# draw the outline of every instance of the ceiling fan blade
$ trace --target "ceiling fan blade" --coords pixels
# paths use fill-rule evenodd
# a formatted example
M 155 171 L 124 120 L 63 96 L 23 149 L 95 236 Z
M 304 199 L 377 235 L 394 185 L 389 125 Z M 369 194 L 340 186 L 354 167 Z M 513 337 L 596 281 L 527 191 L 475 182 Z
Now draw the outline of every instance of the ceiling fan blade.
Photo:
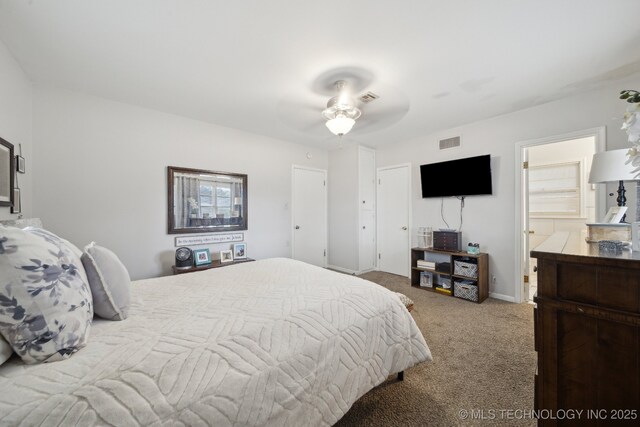
M 324 96 L 332 96 L 336 95 L 336 88 L 335 83 L 340 80 L 347 82 L 347 89 L 354 95 L 362 91 L 370 85 L 376 79 L 372 72 L 363 68 L 355 66 L 347 66 L 345 67 L 338 67 L 327 70 L 319 75 L 312 83 L 311 88 L 314 93 Z
M 314 96 L 303 99 L 290 95 L 282 98 L 276 105 L 276 114 L 281 122 L 290 128 L 302 132 L 307 132 L 312 130 L 323 123 L 321 113 L 323 104 L 321 96 L 317 101 Z
M 380 97 L 368 103 L 361 103 L 362 116 L 356 122 L 354 126 L 354 132 L 357 128 L 358 133 L 364 134 L 378 131 L 391 126 L 400 121 L 408 112 L 410 108 L 410 102 L 408 97 L 399 89 L 378 83 L 370 90 Z

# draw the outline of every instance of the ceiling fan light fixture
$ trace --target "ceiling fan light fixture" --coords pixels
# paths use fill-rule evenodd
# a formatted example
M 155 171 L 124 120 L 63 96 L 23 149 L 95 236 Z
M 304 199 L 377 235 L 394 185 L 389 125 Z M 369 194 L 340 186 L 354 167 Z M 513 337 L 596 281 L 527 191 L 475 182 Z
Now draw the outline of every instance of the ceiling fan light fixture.
M 355 123 L 354 119 L 341 114 L 336 117 L 327 121 L 326 126 L 334 135 L 341 136 L 348 133 L 353 127 Z
M 361 112 L 356 106 L 355 100 L 349 95 L 345 88 L 347 82 L 341 81 L 336 81 L 336 87 L 338 91 L 338 95 L 331 98 L 327 104 L 327 108 L 322 111 L 322 116 L 327 120 L 326 125 L 331 132 L 336 135 L 341 136 L 349 132 L 355 124 L 355 120 L 361 116 Z

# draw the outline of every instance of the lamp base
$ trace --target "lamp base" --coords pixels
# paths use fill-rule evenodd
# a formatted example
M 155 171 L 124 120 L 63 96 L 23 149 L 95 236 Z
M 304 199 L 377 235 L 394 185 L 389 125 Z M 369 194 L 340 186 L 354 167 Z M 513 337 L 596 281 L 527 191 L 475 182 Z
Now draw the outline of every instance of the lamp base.
M 626 191 L 624 187 L 624 182 L 620 179 L 617 192 L 618 196 L 616 200 L 618 206 L 626 206 L 626 200 L 627 200 L 625 195 Z M 624 214 L 621 219 L 619 223 L 626 223 L 626 214 Z

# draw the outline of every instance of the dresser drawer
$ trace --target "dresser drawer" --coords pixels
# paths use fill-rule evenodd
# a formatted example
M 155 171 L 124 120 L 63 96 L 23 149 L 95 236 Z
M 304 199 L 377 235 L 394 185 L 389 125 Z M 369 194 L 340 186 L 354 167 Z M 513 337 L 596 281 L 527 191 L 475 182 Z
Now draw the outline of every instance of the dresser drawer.
M 640 313 L 640 275 L 637 271 L 621 268 L 568 263 L 563 263 L 555 265 L 555 283 L 545 288 L 552 293 L 555 288 L 556 295 L 548 295 L 568 301 L 582 303 L 633 313 Z

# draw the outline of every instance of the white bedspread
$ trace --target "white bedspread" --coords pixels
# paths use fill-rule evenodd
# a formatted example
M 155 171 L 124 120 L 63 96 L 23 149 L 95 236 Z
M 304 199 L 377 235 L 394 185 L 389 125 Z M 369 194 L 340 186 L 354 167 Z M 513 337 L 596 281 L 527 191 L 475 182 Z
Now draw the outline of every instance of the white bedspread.
M 411 316 L 393 293 L 373 283 L 287 259 L 269 259 L 200 272 L 133 282 L 133 303 L 128 320 L 119 322 L 95 319 L 87 346 L 68 360 L 49 364 L 27 366 L 15 358 L 0 367 L 0 425 L 213 425 L 298 426 L 334 424 L 365 393 L 394 373 L 431 359 L 430 351 Z

